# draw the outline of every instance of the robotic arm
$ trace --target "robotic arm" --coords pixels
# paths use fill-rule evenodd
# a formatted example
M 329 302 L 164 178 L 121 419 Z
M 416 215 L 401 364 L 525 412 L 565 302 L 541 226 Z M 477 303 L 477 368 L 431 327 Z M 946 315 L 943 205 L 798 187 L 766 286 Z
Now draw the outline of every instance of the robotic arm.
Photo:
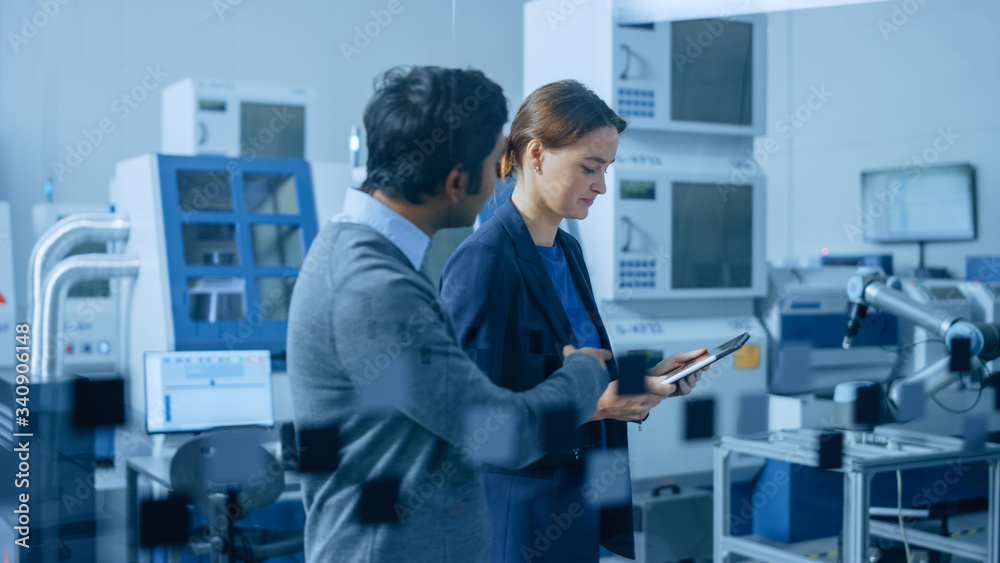
M 898 279 L 886 277 L 880 269 L 860 268 L 848 282 L 847 291 L 851 306 L 843 347 L 849 349 L 857 333 L 869 307 L 876 307 L 885 312 L 894 314 L 912 322 L 944 340 L 950 353 L 911 376 L 893 382 L 887 397 L 891 411 L 897 414 L 901 406 L 901 390 L 906 383 L 922 383 L 926 399 L 961 378 L 961 371 L 951 371 L 952 355 L 964 353 L 964 342 L 968 341 L 968 356 L 969 370 L 980 369 L 982 363 L 1000 357 L 1000 323 L 974 323 L 963 320 L 935 307 L 917 302 L 903 293 Z M 962 347 L 956 344 L 962 340 Z

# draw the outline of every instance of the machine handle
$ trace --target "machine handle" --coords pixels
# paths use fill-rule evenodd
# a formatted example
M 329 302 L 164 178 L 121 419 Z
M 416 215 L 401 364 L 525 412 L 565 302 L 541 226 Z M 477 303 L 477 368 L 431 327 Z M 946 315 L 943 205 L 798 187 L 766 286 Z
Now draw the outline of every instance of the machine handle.
M 681 490 L 679 486 L 673 483 L 662 485 L 653 489 L 652 494 L 653 497 L 658 497 L 663 489 L 670 489 L 674 495 L 680 494 Z

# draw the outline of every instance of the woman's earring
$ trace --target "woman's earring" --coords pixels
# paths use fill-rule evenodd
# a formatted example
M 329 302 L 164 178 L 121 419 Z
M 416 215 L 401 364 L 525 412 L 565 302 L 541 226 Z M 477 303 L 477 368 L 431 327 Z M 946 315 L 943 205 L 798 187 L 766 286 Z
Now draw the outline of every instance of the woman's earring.
M 536 173 L 536 174 L 540 174 L 540 170 L 539 166 L 536 166 L 534 169 Z

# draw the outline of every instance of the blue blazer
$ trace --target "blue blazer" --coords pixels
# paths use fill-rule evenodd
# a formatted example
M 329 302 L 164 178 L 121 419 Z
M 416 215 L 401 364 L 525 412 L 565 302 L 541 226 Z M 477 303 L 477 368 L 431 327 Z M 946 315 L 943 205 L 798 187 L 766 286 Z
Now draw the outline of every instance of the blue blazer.
M 495 211 L 495 215 L 462 243 L 445 266 L 441 279 L 441 296 L 450 308 L 460 342 L 468 354 L 491 379 L 499 385 L 516 391 L 530 390 L 563 364 L 562 348 L 567 344 L 577 346 L 576 338 L 557 291 L 521 215 L 509 199 Z M 561 245 L 572 276 L 585 306 L 598 330 L 603 349 L 611 349 L 606 329 L 599 315 L 579 241 L 561 229 L 557 232 L 556 243 Z M 634 558 L 632 508 L 630 504 L 600 510 L 601 544 L 618 555 Z M 625 421 L 605 420 L 605 439 L 608 448 L 627 448 L 627 429 Z M 600 423 L 587 423 L 580 429 L 592 435 L 596 425 L 598 437 Z M 613 360 L 607 363 L 613 381 L 618 377 L 617 366 Z M 630 477 L 627 471 L 624 477 L 630 488 Z

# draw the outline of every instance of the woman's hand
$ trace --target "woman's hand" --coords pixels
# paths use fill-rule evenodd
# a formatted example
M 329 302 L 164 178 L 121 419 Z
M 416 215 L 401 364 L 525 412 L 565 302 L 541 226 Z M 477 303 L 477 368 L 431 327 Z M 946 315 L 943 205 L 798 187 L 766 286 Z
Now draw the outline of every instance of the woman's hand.
M 665 398 L 689 395 L 708 367 L 691 374 L 675 383 L 667 384 L 662 383 L 667 379 L 664 374 L 706 353 L 706 348 L 689 352 L 675 354 L 657 364 L 646 377 L 646 394 L 621 396 L 617 394 L 618 382 L 613 380 L 599 400 L 596 412 L 588 421 L 594 421 L 608 418 L 625 421 L 643 420 L 648 416 L 649 412 Z
M 647 379 L 647 388 L 655 389 L 654 393 L 664 398 L 682 396 L 690 394 L 701 377 L 703 372 L 708 371 L 708 366 L 674 383 L 668 384 L 661 383 L 667 379 L 664 375 L 691 360 L 707 353 L 707 349 L 702 348 L 685 353 L 674 354 L 660 362 L 650 370 L 650 375 Z M 649 382 L 651 378 L 655 382 Z

